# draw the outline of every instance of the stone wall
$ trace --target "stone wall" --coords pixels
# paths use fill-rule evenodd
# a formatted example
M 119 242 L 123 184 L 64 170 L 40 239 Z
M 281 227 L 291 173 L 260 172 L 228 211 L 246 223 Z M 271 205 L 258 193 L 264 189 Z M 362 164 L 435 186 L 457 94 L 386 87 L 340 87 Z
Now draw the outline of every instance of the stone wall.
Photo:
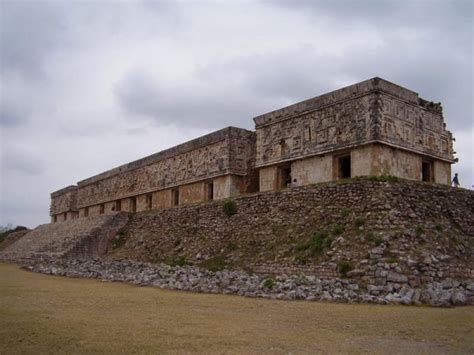
M 218 263 L 262 273 L 303 273 L 329 277 L 339 275 L 338 263 L 347 260 L 355 271 L 351 277 L 360 279 L 361 284 L 378 286 L 395 282 L 387 280 L 388 274 L 393 279 L 397 278 L 413 284 L 440 281 L 450 277 L 459 280 L 474 278 L 473 252 L 474 234 L 472 223 L 474 215 L 474 192 L 437 185 L 405 181 L 385 182 L 369 178 L 295 188 L 234 198 L 237 214 L 228 217 L 223 210 L 223 201 L 134 214 L 125 232 L 126 242 L 123 247 L 114 251 L 112 257 L 158 262 L 168 262 L 178 259 L 200 266 Z M 311 254 L 311 242 L 318 232 L 328 236 L 328 245 L 319 253 Z
M 325 146 L 339 142 L 344 143 L 353 133 L 347 128 L 356 124 L 360 139 L 379 140 L 452 161 L 452 136 L 445 128 L 441 106 L 423 100 L 414 92 L 378 78 L 369 80 L 274 111 L 254 118 L 257 130 L 257 167 L 268 162 L 264 148 L 273 150 L 273 154 L 286 151 L 278 146 L 287 147 L 289 155 L 301 151 L 300 155 L 315 153 L 325 150 Z M 282 144 L 287 137 L 291 139 Z
M 105 172 L 79 182 L 77 186 L 71 186 L 51 194 L 51 210 L 52 222 L 60 222 L 78 217 L 90 217 L 121 211 L 142 211 L 150 209 L 170 207 L 174 202 L 174 189 L 179 189 L 179 203 L 191 203 L 213 199 L 225 198 L 248 192 L 256 191 L 258 187 L 254 170 L 255 158 L 255 133 L 243 129 L 228 127 L 169 149 Z
M 72 185 L 57 191 L 51 193 L 51 197 L 50 214 L 52 216 L 56 215 L 63 214 L 61 217 L 64 218 L 64 212 L 65 213 L 77 212 L 77 186 Z
M 256 151 L 256 166 L 260 167 L 342 150 L 348 150 L 369 143 L 378 142 L 449 163 L 453 163 L 452 134 L 445 129 L 441 105 L 430 103 L 418 97 L 416 93 L 378 78 L 375 78 L 254 118 L 257 136 Z M 446 183 L 446 168 L 443 176 L 439 176 L 438 181 Z M 370 167 L 366 167 L 364 174 L 355 175 L 369 175 Z M 400 177 L 411 178 L 409 173 L 403 173 Z M 316 181 L 324 181 L 326 177 L 320 177 Z M 411 172 L 418 175 L 419 169 Z
M 398 97 L 391 93 L 381 93 L 377 102 L 379 106 L 379 113 L 381 117 L 380 124 L 378 131 L 378 140 L 395 146 L 404 148 L 430 156 L 440 158 L 449 161 L 453 160 L 452 134 L 446 130 L 441 108 L 439 105 L 427 106 L 425 100 L 421 99 L 414 102 L 412 100 L 408 102 Z M 400 88 L 399 91 L 404 89 Z
M 228 174 L 237 175 L 246 175 L 251 168 L 250 163 L 253 158 L 253 141 L 254 133 L 246 130 L 230 127 L 172 148 L 82 181 L 78 183 L 78 204 L 79 208 L 156 191 L 170 187 L 186 185 L 194 182 Z M 195 198 L 189 197 L 191 201 Z

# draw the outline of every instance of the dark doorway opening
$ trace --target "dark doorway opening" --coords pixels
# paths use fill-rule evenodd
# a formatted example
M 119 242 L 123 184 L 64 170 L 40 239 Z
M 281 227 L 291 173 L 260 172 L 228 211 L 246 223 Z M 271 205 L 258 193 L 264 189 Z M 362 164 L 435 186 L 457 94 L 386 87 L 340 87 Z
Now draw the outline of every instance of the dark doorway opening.
M 105 206 L 106 205 L 102 204 L 100 206 L 100 214 L 104 214 L 105 210 Z
M 433 180 L 433 163 L 429 161 L 422 161 L 422 181 L 427 182 L 432 182 Z
M 152 209 L 153 202 L 153 198 L 152 194 L 147 194 L 146 197 L 146 207 L 148 210 Z
M 352 177 L 351 176 L 351 157 L 350 155 L 346 155 L 338 158 L 338 173 L 340 179 L 344 179 Z
M 117 212 L 121 211 L 121 200 L 117 200 L 115 203 L 115 209 Z
M 282 166 L 278 167 L 278 188 L 281 189 L 286 188 L 291 186 L 291 180 L 292 182 L 291 173 L 291 165 L 284 165 L 286 166 Z
M 133 198 L 130 198 L 130 211 L 132 212 L 136 212 L 137 208 L 136 198 L 135 197 L 131 197 Z
M 206 183 L 206 200 L 209 201 L 213 200 L 214 198 L 214 187 L 213 182 L 208 182 L 210 183 Z
M 85 207 L 84 212 L 84 216 L 87 217 L 89 216 L 89 207 Z
M 179 200 L 180 198 L 179 193 L 179 189 L 177 188 L 171 190 L 172 198 L 172 205 L 174 206 L 178 206 L 179 204 Z

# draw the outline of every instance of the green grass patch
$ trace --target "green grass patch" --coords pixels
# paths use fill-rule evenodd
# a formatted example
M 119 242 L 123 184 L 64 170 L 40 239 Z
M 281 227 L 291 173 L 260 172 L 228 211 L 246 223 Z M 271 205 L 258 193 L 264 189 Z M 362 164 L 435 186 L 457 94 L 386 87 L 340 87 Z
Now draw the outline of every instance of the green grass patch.
M 332 233 L 335 236 L 341 235 L 345 231 L 345 227 L 343 225 L 337 224 L 333 226 Z

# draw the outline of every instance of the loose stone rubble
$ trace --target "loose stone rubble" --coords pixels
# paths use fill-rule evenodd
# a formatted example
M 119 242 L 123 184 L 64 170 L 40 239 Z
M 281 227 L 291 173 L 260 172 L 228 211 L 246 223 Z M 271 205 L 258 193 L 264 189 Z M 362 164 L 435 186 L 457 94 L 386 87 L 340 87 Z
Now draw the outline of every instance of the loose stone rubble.
M 295 275 L 283 275 L 272 278 L 239 271 L 225 270 L 214 272 L 191 266 L 171 266 L 164 264 L 156 264 L 127 260 L 110 260 L 99 258 L 59 259 L 43 258 L 24 262 L 25 268 L 32 271 L 47 274 L 61 276 L 99 279 L 103 281 L 113 281 L 126 282 L 146 286 L 155 286 L 166 289 L 219 294 L 233 294 L 250 297 L 258 297 L 274 299 L 295 300 L 349 302 L 388 304 L 427 304 L 433 306 L 456 306 L 474 303 L 474 282 L 463 283 L 447 279 L 443 282 L 434 282 L 415 289 L 408 284 L 399 284 L 400 278 L 393 273 L 387 278 L 391 281 L 382 286 L 370 285 L 366 288 L 360 287 L 357 280 L 340 278 L 319 278 L 315 276 Z

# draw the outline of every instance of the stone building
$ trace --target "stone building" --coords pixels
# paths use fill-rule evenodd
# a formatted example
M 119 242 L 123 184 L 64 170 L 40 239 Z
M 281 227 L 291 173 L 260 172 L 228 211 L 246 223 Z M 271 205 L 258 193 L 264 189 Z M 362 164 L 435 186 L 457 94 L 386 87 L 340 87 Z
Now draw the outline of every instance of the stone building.
M 255 150 L 255 133 L 244 129 L 228 127 L 160 152 L 118 167 L 78 182 L 77 186 L 70 186 L 51 194 L 51 214 L 53 222 L 66 220 L 71 218 L 92 216 L 117 211 L 126 211 L 133 212 L 174 206 L 182 204 L 225 198 L 256 191 L 258 187 L 254 168 Z
M 390 175 L 408 179 L 445 184 L 450 184 L 451 166 L 453 162 L 452 135 L 445 127 L 441 105 L 423 100 L 414 92 L 379 78 L 374 78 L 369 80 L 304 101 L 254 118 L 257 136 L 256 149 L 256 167 L 259 171 L 260 179 L 260 191 L 274 190 L 289 185 L 300 185 L 360 176 L 379 175 Z
M 257 191 L 265 191 L 353 177 L 390 175 L 408 179 L 449 185 L 451 177 L 451 164 L 455 162 L 452 145 L 452 134 L 446 130 L 441 105 L 420 98 L 417 93 L 379 78 L 373 78 L 254 118 L 256 132 L 230 127 L 215 132 L 78 182 L 77 186 L 73 185 L 52 193 L 50 214 L 53 222 L 119 211 L 140 211 L 174 206 L 182 204 L 226 198 Z

